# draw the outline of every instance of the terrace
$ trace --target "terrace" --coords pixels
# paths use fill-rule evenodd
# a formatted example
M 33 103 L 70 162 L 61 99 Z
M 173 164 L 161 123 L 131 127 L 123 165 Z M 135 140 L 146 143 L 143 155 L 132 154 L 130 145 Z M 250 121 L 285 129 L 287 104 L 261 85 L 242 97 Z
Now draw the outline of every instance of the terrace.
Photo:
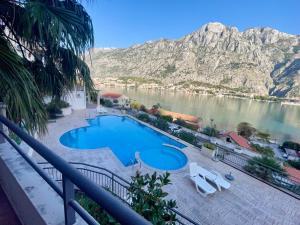
M 211 152 L 206 149 L 201 151 L 194 147 L 190 146 L 184 151 L 190 161 L 196 162 L 202 166 L 209 169 L 213 169 L 219 172 L 223 175 L 227 173 L 231 172 L 235 178 L 230 189 L 220 192 L 205 198 L 197 193 L 194 184 L 190 181 L 188 169 L 171 174 L 172 185 L 167 186 L 169 197 L 176 200 L 179 207 L 178 211 L 184 214 L 200 224 L 297 224 L 299 220 L 300 205 L 299 200 L 230 166 L 221 162 L 216 162 L 211 159 Z M 88 110 L 77 111 L 71 115 L 60 119 L 53 123 L 48 124 L 49 134 L 39 140 L 67 161 L 72 162 L 81 162 L 108 169 L 127 180 L 139 169 L 144 173 L 152 172 L 154 170 L 143 164 L 139 164 L 125 167 L 112 152 L 109 148 L 85 151 L 68 149 L 59 142 L 59 137 L 65 132 L 69 130 L 87 125 L 85 119 L 94 117 L 96 113 L 94 109 L 86 109 Z M 38 161 L 43 161 L 39 155 L 35 154 L 32 156 Z M 118 111 L 112 112 L 117 113 Z
M 20 224 L 33 224 L 37 225 L 41 224 L 87 224 L 98 225 L 99 223 L 79 204 L 75 194 L 80 191 L 97 204 L 118 222 L 122 224 L 150 224 L 148 221 L 111 193 L 90 180 L 56 154 L 33 138 L 16 125 L 4 117 L 1 108 L 0 115 L 0 178 L 1 183 L 0 196 L 2 201 L 0 205 L 1 212 L 0 217 L 1 224 L 15 225 Z M 40 156 L 61 173 L 61 179 L 59 183 L 51 178 L 32 158 L 32 150 L 35 150 Z M 8 129 L 24 141 L 22 145 L 17 144 L 14 140 L 8 136 Z M 24 152 L 29 149 L 29 152 Z

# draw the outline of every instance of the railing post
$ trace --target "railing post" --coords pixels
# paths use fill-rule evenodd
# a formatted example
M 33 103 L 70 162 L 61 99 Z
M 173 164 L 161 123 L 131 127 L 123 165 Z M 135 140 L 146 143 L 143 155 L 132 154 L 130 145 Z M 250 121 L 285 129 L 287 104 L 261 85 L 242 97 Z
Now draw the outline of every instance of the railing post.
M 62 176 L 63 193 L 64 209 L 65 221 L 65 225 L 71 225 L 75 223 L 76 222 L 75 215 L 75 211 L 69 204 L 70 200 L 72 200 L 75 198 L 74 185 L 68 178 L 63 175 Z
M 112 172 L 112 193 L 114 193 L 114 174 Z
M 0 115 L 6 117 L 6 105 L 4 103 L 0 102 Z M 5 132 L 5 128 L 4 124 L 0 122 L 0 130 L 4 132 L 5 134 L 4 130 Z M 5 138 L 1 135 L 0 136 L 0 144 L 4 143 L 5 142 Z

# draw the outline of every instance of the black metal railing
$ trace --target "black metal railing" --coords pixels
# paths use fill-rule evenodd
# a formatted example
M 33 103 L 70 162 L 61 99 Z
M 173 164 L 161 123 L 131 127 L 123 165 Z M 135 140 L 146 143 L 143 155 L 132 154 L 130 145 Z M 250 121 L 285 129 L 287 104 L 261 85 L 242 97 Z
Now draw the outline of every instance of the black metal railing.
M 272 186 L 277 188 L 298 199 L 300 199 L 300 182 L 299 178 L 295 177 L 271 167 L 268 166 L 248 156 L 237 153 L 231 150 L 226 149 L 218 145 L 217 158 L 227 164 L 254 177 Z
M 75 200 L 75 186 L 85 193 L 86 195 L 98 204 L 117 221 L 122 224 L 151 224 L 122 201 L 108 191 L 98 185 L 85 176 L 73 166 L 68 163 L 45 146 L 26 133 L 11 121 L 0 115 L 0 136 L 4 137 L 14 148 L 32 167 L 52 188 L 63 200 L 64 206 L 64 217 L 66 225 L 70 225 L 76 223 L 75 212 L 76 212 L 89 224 L 95 225 L 99 223 Z M 8 129 L 19 137 L 55 168 L 56 170 L 60 172 L 60 180 L 63 182 L 61 186 L 56 182 L 39 166 L 11 139 L 8 136 L 4 131 L 3 126 L 4 124 Z
M 256 166 L 254 170 L 248 166 L 249 160 L 255 161 L 252 158 L 246 155 L 237 153 L 233 151 L 234 150 L 225 146 L 213 143 L 209 140 L 197 135 L 197 140 L 202 142 L 206 142 L 208 141 L 220 150 L 217 156 L 221 161 L 241 171 L 246 173 L 251 176 L 260 180 L 298 199 L 300 199 L 300 179 L 296 177 L 292 176 L 263 164 L 259 162 L 255 162 Z M 136 117 L 140 114 L 136 112 L 131 112 L 132 116 Z M 191 130 L 189 131 L 195 134 L 198 133 Z M 200 146 L 194 145 L 198 148 Z
M 118 197 L 123 201 L 130 205 L 130 199 L 128 199 L 129 193 L 129 188 L 130 184 L 128 181 L 109 170 L 105 168 L 87 164 L 86 163 L 70 162 L 68 163 L 72 165 L 85 176 L 98 185 L 108 190 Z M 60 182 L 62 181 L 62 177 L 61 173 L 47 162 L 41 162 L 37 164 L 39 164 L 47 173 L 50 176 L 56 181 Z M 177 224 L 192 224 L 197 225 L 198 223 L 181 213 L 177 210 L 173 209 L 169 209 L 176 214 Z

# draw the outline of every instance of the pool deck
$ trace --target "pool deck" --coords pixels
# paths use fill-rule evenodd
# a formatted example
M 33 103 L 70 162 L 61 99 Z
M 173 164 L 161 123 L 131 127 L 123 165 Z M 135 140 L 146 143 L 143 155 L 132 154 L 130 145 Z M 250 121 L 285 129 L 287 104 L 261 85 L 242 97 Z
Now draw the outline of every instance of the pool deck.
M 235 178 L 229 190 L 218 192 L 210 196 L 206 197 L 201 196 L 196 190 L 194 185 L 189 178 L 189 172 L 187 167 L 171 174 L 172 185 L 166 187 L 169 197 L 177 201 L 178 210 L 201 224 L 246 225 L 266 224 L 267 225 L 300 225 L 300 201 L 272 187 L 249 176 L 221 162 L 216 162 L 211 159 L 211 151 L 204 149 L 201 151 L 194 147 L 188 146 L 184 151 L 190 162 L 196 162 L 203 167 L 219 171 L 222 175 L 231 172 Z M 88 109 L 86 110 L 76 111 L 71 115 L 58 119 L 56 122 L 48 124 L 48 134 L 40 138 L 40 141 L 66 160 L 76 162 L 82 162 L 106 168 L 116 173 L 126 179 L 133 175 L 138 168 L 144 173 L 149 172 L 153 172 L 154 170 L 142 164 L 126 167 L 122 164 L 109 148 L 85 151 L 74 151 L 62 145 L 59 141 L 60 136 L 68 130 L 88 125 L 85 119 L 92 118 L 96 115 L 95 109 Z M 41 158 L 35 154 L 36 161 L 41 161 Z M 111 113 L 118 113 L 117 109 Z

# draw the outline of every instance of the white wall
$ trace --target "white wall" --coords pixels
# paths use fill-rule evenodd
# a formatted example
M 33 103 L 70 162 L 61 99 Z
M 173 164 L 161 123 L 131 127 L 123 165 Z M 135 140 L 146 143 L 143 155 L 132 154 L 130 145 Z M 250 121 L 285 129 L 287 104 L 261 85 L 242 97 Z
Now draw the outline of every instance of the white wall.
M 77 110 L 86 109 L 86 94 L 85 90 L 82 90 L 78 91 L 76 90 L 69 93 L 69 94 L 64 97 L 64 100 L 69 103 L 71 107 L 73 110 Z
M 86 93 L 85 88 L 80 88 L 82 89 L 72 91 L 67 94 L 67 95 L 63 97 L 63 100 L 69 103 L 72 110 L 79 110 L 86 109 L 86 103 L 87 105 L 86 98 Z M 43 99 L 46 104 L 50 103 L 52 99 L 50 96 L 45 96 L 44 99 Z
M 51 96 L 47 96 L 43 97 L 43 100 L 45 104 L 49 104 L 50 103 L 52 99 Z

